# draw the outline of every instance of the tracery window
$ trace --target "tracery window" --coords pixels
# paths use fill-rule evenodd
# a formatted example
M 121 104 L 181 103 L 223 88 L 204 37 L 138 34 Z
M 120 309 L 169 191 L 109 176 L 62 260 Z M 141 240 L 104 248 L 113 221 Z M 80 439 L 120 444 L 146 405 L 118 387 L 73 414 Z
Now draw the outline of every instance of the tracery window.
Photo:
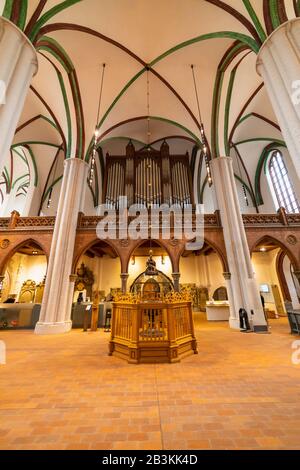
M 279 207 L 284 207 L 287 213 L 300 213 L 300 206 L 289 176 L 286 166 L 284 162 L 283 157 L 281 151 L 275 150 L 272 154 L 268 166 L 270 178 L 278 206 Z

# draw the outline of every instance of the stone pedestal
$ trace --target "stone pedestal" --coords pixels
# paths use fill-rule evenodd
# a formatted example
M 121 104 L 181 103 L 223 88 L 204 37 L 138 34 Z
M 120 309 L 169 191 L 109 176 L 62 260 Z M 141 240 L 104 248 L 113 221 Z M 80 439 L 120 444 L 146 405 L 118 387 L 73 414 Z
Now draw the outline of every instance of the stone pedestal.
M 18 27 L 5 18 L 0 17 L 0 137 L 0 162 L 3 163 L 8 154 L 23 107 L 24 103 L 32 78 L 36 74 L 38 67 L 37 55 L 34 48 L 28 39 Z
M 289 21 L 281 25 L 270 35 L 261 48 L 258 55 L 256 67 L 258 74 L 262 77 L 285 141 L 298 176 L 300 179 L 300 17 Z
M 266 322 L 257 285 L 255 280 L 247 241 L 239 204 L 231 158 L 227 157 L 221 157 L 211 160 L 211 167 L 216 198 L 221 218 L 228 262 L 230 273 L 223 273 L 226 280 L 229 301 L 230 305 L 230 316 L 229 323 L 232 328 L 239 328 L 239 309 L 242 308 L 246 309 L 250 321 L 252 320 L 254 325 L 261 327 L 261 329 L 267 329 Z
M 52 242 L 45 288 L 40 317 L 39 321 L 36 326 L 35 333 L 40 334 L 65 333 L 71 329 L 72 324 L 70 320 L 74 286 L 74 275 L 70 277 L 72 269 L 74 247 L 78 216 L 87 182 L 88 164 L 80 159 L 73 158 L 65 161 L 65 166 L 58 208 Z

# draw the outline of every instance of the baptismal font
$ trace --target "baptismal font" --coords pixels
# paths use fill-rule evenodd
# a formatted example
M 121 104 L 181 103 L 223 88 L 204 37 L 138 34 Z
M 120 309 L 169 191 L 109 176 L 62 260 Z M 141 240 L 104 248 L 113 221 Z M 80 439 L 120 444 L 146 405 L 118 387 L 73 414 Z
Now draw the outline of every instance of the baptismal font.
M 197 344 L 195 335 L 191 300 L 188 294 L 175 292 L 172 281 L 162 272 L 156 268 L 156 263 L 150 250 L 145 271 L 138 276 L 132 285 L 129 293 L 122 294 L 115 298 L 113 304 L 111 335 L 109 346 L 109 354 L 125 359 L 130 363 L 148 363 L 179 362 L 182 358 L 191 354 L 197 354 Z

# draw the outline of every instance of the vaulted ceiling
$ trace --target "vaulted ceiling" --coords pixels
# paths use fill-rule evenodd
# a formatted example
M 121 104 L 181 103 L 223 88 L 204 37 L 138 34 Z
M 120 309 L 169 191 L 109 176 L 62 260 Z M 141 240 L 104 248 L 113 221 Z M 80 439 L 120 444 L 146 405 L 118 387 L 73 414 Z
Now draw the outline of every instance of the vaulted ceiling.
M 34 155 L 40 180 L 44 193 L 49 185 L 49 172 L 57 155 L 61 159 L 71 156 L 88 159 L 95 125 L 100 127 L 99 149 L 105 164 L 105 153 L 122 153 L 129 138 L 133 140 L 137 148 L 147 143 L 147 75 L 149 80 L 150 139 L 157 147 L 167 136 L 171 151 L 192 153 L 194 146 L 200 147 L 199 116 L 191 68 L 194 64 L 201 114 L 212 157 L 231 154 L 236 160 L 236 174 L 245 182 L 254 199 L 259 201 L 258 166 L 266 146 L 278 141 L 284 145 L 280 131 L 261 79 L 256 72 L 256 58 L 261 45 L 267 37 L 279 24 L 300 14 L 299 2 L 291 0 L 225 0 L 67 0 L 63 2 L 52 0 L 7 1 L 0 0 L 1 13 L 20 27 L 34 44 L 38 53 L 39 69 L 33 81 L 13 144 L 28 145 Z M 99 93 L 103 63 L 106 63 L 99 119 L 97 123 Z M 199 195 L 203 190 L 205 171 L 199 178 Z M 194 159 L 191 163 L 195 172 L 199 170 Z

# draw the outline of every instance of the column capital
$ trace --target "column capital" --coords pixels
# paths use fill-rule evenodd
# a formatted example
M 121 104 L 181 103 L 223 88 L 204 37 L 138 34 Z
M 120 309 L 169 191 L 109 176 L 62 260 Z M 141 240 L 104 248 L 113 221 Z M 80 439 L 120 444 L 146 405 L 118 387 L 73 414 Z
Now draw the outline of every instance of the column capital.
M 267 38 L 263 43 L 257 55 L 256 65 L 256 69 L 257 73 L 261 76 L 261 74 L 259 70 L 259 66 L 261 65 L 263 61 L 262 56 L 267 49 L 272 45 L 272 42 L 278 35 L 279 34 L 284 31 L 284 30 L 288 32 L 294 27 L 296 23 L 299 23 L 299 28 L 300 26 L 300 19 L 298 16 L 297 18 L 293 18 L 279 25 Z
M 35 70 L 33 74 L 33 76 L 35 76 L 38 70 L 38 58 L 37 53 L 35 48 L 29 39 L 19 27 L 18 27 L 12 22 L 6 18 L 2 16 L 0 18 L 0 33 L 6 28 L 11 30 L 19 39 L 19 41 L 31 49 L 33 55 L 33 59 L 31 63 L 35 66 Z M 0 36 L 2 36 L 2 34 L 0 34 Z
M 223 276 L 225 280 L 230 280 L 231 278 L 231 272 L 223 272 Z
M 79 165 L 77 166 L 83 165 L 83 168 L 85 165 L 88 169 L 89 168 L 89 164 L 84 160 L 80 158 L 76 157 L 72 157 L 64 160 L 64 166 L 73 165 Z

